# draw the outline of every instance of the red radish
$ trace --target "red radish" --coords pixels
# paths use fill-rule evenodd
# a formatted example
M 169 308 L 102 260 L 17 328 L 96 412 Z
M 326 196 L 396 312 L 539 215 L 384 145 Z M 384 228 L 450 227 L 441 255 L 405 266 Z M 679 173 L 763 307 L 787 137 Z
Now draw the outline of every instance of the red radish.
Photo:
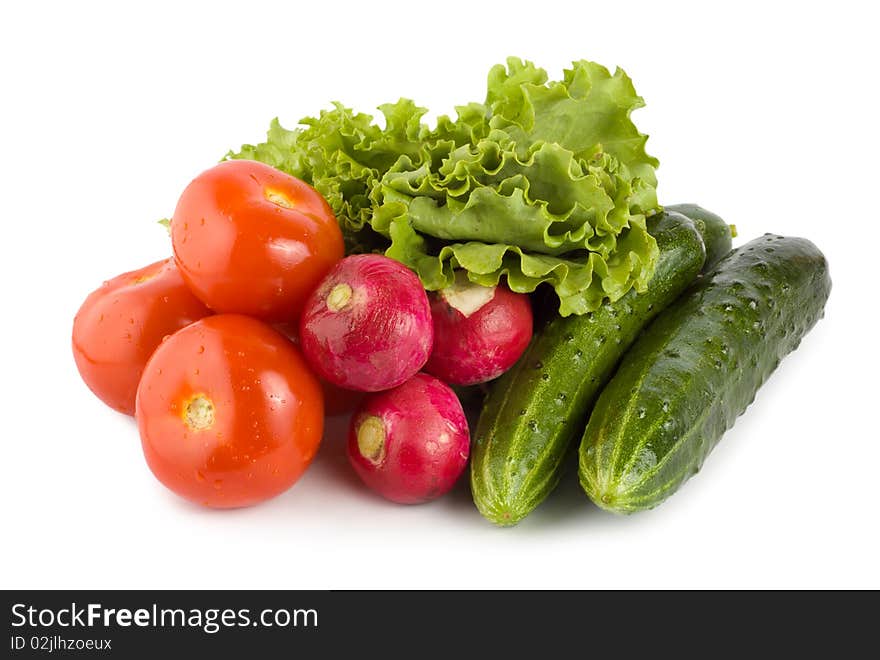
M 345 389 L 337 386 L 319 377 L 324 396 L 324 410 L 326 416 L 333 416 L 351 413 L 357 406 L 364 396 L 364 392 Z M 296 345 L 300 346 L 298 331 L 298 326 L 284 322 L 273 324 L 273 327 L 280 332 Z
M 390 500 L 406 504 L 419 503 L 437 498 L 450 490 L 465 468 L 469 453 L 469 430 L 461 404 L 449 386 L 430 375 L 419 373 L 403 384 L 389 391 L 368 395 L 352 418 L 349 432 L 348 455 L 355 470 L 368 487 Z
M 532 337 L 533 317 L 528 295 L 515 293 L 504 285 L 486 287 L 470 282 L 460 270 L 453 285 L 430 295 L 434 332 L 434 348 L 424 370 L 451 384 L 471 385 L 488 381 L 497 377 L 506 371 L 519 359 Z
M 400 385 L 419 371 L 428 359 L 433 341 L 433 328 L 427 296 L 418 277 L 402 263 L 380 255 L 365 254 L 349 256 L 338 262 L 309 297 L 300 320 L 300 344 L 307 359 L 315 371 L 326 381 L 343 388 L 362 391 L 380 391 Z

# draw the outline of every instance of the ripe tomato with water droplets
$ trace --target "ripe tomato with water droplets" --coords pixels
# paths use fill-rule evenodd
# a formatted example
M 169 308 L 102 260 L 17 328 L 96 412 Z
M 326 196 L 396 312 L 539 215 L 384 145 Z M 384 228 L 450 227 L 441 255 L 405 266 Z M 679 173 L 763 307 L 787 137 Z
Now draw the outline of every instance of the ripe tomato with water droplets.
M 253 505 L 282 493 L 296 482 L 316 454 L 323 431 L 323 403 L 321 386 L 304 361 L 297 346 L 267 324 L 243 315 L 224 314 L 206 318 L 176 333 L 163 342 L 148 363 L 137 392 L 137 419 L 146 461 L 157 478 L 172 491 L 189 500 L 209 507 L 226 508 Z
M 306 298 L 321 279 L 343 255 L 343 238 L 335 216 L 325 199 L 307 183 L 263 163 L 245 160 L 224 161 L 199 175 L 186 187 L 178 201 L 171 223 L 171 234 L 175 257 L 182 274 L 192 290 L 206 305 L 217 312 L 245 314 L 268 321 L 288 321 L 296 319 Z
M 137 385 L 148 359 L 166 336 L 212 313 L 188 289 L 172 259 L 166 259 L 137 270 L 125 273 L 107 281 L 87 297 L 75 316 L 72 333 L 72 349 L 77 367 L 84 382 L 107 405 L 125 414 L 134 415 Z

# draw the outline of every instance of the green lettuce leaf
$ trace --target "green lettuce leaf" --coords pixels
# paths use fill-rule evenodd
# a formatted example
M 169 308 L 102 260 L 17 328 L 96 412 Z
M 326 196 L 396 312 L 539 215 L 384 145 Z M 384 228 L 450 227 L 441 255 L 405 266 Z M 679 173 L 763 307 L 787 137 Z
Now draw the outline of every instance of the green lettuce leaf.
M 490 71 L 488 100 L 493 110 L 490 126 L 506 129 L 518 143 L 525 144 L 540 140 L 557 143 L 571 150 L 579 157 L 588 157 L 600 149 L 612 155 L 628 168 L 634 177 L 639 177 L 652 187 L 656 187 L 655 169 L 659 162 L 645 153 L 646 135 L 640 133 L 630 118 L 632 111 L 644 106 L 644 100 L 636 94 L 631 80 L 620 68 L 612 75 L 601 65 L 583 60 L 573 63 L 572 69 L 565 70 L 562 81 L 545 84 L 546 73 L 529 62 L 508 58 L 508 69 L 498 64 Z
M 315 118 L 304 118 L 297 129 L 287 130 L 274 120 L 265 143 L 245 146 L 226 157 L 257 159 L 308 181 L 327 199 L 340 221 L 349 251 L 381 251 L 413 268 L 428 290 L 450 285 L 459 268 L 473 281 L 491 286 L 504 278 L 514 291 L 530 292 L 543 282 L 553 287 L 560 300 L 560 315 L 586 313 L 634 288 L 644 290 L 653 272 L 657 254 L 656 242 L 646 231 L 644 218 L 657 210 L 655 160 L 644 152 L 646 138 L 629 119 L 632 111 L 644 105 L 626 74 L 586 61 L 575 62 L 560 81 L 548 82 L 546 71 L 512 57 L 489 72 L 486 102 L 458 106 L 456 119 L 441 115 L 433 130 L 421 121 L 426 110 L 405 99 L 381 107 L 384 127 L 338 103 Z

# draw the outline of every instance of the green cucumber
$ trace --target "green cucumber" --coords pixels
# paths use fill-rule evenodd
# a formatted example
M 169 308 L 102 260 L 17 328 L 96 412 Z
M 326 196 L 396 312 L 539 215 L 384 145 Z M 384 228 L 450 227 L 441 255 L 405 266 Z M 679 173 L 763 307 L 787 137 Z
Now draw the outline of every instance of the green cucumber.
M 647 291 L 639 295 L 631 291 L 616 302 L 606 304 L 591 314 L 580 316 L 556 317 L 536 333 L 526 351 L 513 368 L 492 384 L 477 423 L 471 457 L 471 484 L 474 501 L 481 514 L 498 525 L 513 525 L 533 510 L 558 483 L 564 458 L 574 439 L 581 433 L 597 393 L 611 375 L 616 364 L 644 326 L 691 284 L 700 272 L 705 256 L 703 242 L 693 223 L 682 215 L 669 213 L 656 216 L 649 221 L 648 229 L 658 242 L 660 256 Z
M 813 243 L 801 238 L 786 238 L 768 234 L 734 250 L 673 305 L 661 314 L 645 331 L 624 358 L 617 371 L 596 402 L 579 449 L 579 476 L 582 487 L 598 506 L 617 513 L 630 513 L 658 506 L 700 468 L 708 453 L 754 398 L 757 391 L 785 355 L 794 350 L 823 313 L 831 286 L 826 259 Z
M 732 238 L 736 236 L 735 226 L 727 224 L 721 217 L 695 204 L 688 203 L 668 206 L 664 207 L 666 211 L 679 213 L 692 220 L 703 237 L 706 248 L 706 261 L 703 268 L 703 272 L 708 272 L 725 256 L 732 250 Z

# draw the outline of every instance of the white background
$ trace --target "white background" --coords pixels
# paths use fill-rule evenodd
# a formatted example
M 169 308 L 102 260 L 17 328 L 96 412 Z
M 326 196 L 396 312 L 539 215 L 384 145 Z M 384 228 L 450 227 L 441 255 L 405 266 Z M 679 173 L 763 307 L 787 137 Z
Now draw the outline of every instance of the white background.
M 0 10 L 0 185 L 2 189 L 2 406 L 0 587 L 123 587 L 384 588 L 879 587 L 880 432 L 877 425 L 878 219 L 877 23 L 863 10 L 872 3 L 642 3 L 532 2 L 266 3 L 252 1 L 229 3 L 76 3 L 6 2 Z M 659 509 L 627 518 L 602 513 L 588 502 L 572 479 L 516 529 L 496 529 L 478 515 L 465 487 L 432 504 L 408 508 L 385 503 L 360 486 L 341 453 L 343 423 L 332 423 L 317 461 L 291 492 L 248 510 L 213 512 L 191 506 L 165 491 L 145 466 L 134 422 L 103 407 L 79 380 L 68 345 L 72 318 L 82 299 L 103 280 L 169 255 L 170 245 L 156 219 L 170 214 L 185 183 L 233 147 L 260 139 L 276 114 L 287 127 L 338 99 L 363 111 L 405 95 L 441 113 L 484 95 L 486 71 L 510 54 L 532 59 L 556 77 L 572 59 L 588 58 L 627 70 L 648 105 L 634 117 L 660 162 L 660 202 L 696 201 L 738 225 L 741 242 L 767 231 L 807 236 L 826 252 L 835 284 L 825 318 L 782 365 L 695 478 Z

